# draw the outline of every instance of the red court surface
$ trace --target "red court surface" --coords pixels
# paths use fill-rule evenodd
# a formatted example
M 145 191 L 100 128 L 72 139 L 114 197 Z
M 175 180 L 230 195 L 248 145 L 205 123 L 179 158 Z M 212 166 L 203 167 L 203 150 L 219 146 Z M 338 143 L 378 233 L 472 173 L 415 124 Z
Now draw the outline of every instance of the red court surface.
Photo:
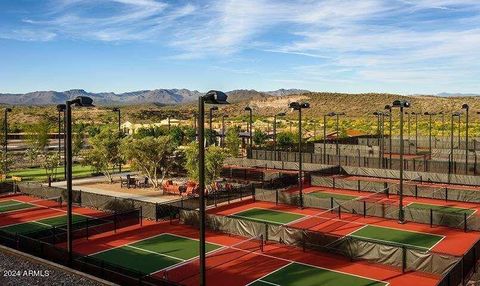
M 318 216 L 294 222 L 290 226 L 318 231 L 340 236 L 345 236 L 367 225 L 377 226 L 408 231 L 418 232 L 436 235 L 445 236 L 442 240 L 431 249 L 431 251 L 457 256 L 462 256 L 480 239 L 480 232 L 471 231 L 466 233 L 460 230 L 441 226 L 437 226 L 431 229 L 429 225 L 410 222 L 401 225 L 395 220 L 386 219 L 377 217 L 365 217 L 356 214 L 342 213 L 340 220 L 335 214 L 318 209 L 310 208 L 299 209 L 298 207 L 287 205 L 279 205 L 269 202 L 248 200 L 238 203 L 222 206 L 208 211 L 209 213 L 226 216 L 230 215 L 254 208 L 258 208 L 288 212 L 306 215 L 316 215 Z
M 311 186 L 303 189 L 304 193 L 309 193 L 320 192 L 336 194 L 342 194 L 360 197 L 367 197 L 366 201 L 376 202 L 381 203 L 398 204 L 399 196 L 395 194 L 389 194 L 387 199 L 384 194 L 375 195 L 369 200 L 368 196 L 372 195 L 372 192 L 358 191 L 342 189 L 317 186 Z M 403 201 L 405 206 L 411 203 L 421 203 L 434 205 L 438 205 L 446 207 L 455 207 L 459 208 L 470 209 L 476 211 L 474 215 L 480 216 L 480 204 L 456 201 L 447 201 L 438 199 L 424 198 L 420 197 L 416 198 L 412 196 L 404 196 Z M 298 192 L 298 189 L 292 189 L 291 193 Z M 384 199 L 380 199 L 379 196 L 384 197 Z
M 42 207 L 40 203 L 39 208 L 27 209 L 22 209 L 6 213 L 0 214 L 0 227 L 4 226 L 32 221 L 58 216 L 66 215 L 66 206 L 64 205 L 54 208 Z M 100 211 L 86 208 L 78 207 L 74 207 L 73 210 L 74 214 L 79 214 L 87 216 L 98 217 L 106 214 Z M 28 196 L 24 195 L 13 195 L 9 196 L 0 197 L 0 202 L 5 201 L 11 200 L 15 200 L 21 202 L 33 202 L 38 201 L 38 198 Z
M 415 281 L 416 286 L 436 285 L 439 281 L 439 276 L 415 272 L 402 273 L 399 269 L 387 266 L 374 264 L 364 261 L 354 262 L 339 256 L 310 250 L 305 252 L 298 248 L 283 245 L 269 242 L 265 247 L 264 252 L 258 251 L 234 256 L 239 258 L 232 260 L 232 255 L 207 257 L 207 281 L 209 285 L 221 286 L 225 285 L 234 286 L 245 285 L 293 261 L 309 264 L 351 274 L 388 282 L 392 286 L 403 286 Z M 177 223 L 163 222 L 157 223 L 145 220 L 142 227 L 137 225 L 119 230 L 116 234 L 108 233 L 92 236 L 88 240 L 82 239 L 74 242 L 74 251 L 84 255 L 88 255 L 130 243 L 164 233 L 170 233 L 196 239 L 198 238 L 198 229 Z M 206 235 L 207 242 L 230 246 L 234 245 L 245 240 L 245 238 L 208 231 Z M 179 272 L 184 271 L 184 277 L 189 277 L 180 281 L 184 285 L 199 285 L 198 268 L 189 266 L 178 267 Z M 196 266 L 199 260 L 195 259 L 190 263 Z M 235 249 L 226 248 L 226 253 L 235 251 Z M 162 277 L 162 272 L 158 272 L 152 275 Z

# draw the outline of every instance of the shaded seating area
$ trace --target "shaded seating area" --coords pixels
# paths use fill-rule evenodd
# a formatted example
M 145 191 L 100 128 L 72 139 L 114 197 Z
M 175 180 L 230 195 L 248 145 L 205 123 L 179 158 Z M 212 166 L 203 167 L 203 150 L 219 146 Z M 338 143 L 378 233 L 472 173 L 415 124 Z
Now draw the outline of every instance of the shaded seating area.
M 120 177 L 120 180 L 121 188 L 148 188 L 150 187 L 150 183 L 147 177 L 137 177 L 129 174 L 125 176 L 127 177 Z
M 166 194 L 178 195 L 183 196 L 189 196 L 194 195 L 197 189 L 197 185 L 195 182 L 189 181 L 185 184 L 182 185 L 174 183 L 172 180 L 166 180 L 162 185 L 163 192 Z

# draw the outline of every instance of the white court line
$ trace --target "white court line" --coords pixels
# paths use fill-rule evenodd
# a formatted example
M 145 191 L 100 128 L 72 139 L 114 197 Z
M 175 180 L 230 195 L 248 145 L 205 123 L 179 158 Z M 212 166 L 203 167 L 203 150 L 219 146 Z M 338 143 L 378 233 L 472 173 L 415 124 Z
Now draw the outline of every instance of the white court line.
M 186 260 L 179 258 L 162 253 L 160 253 L 153 251 L 137 247 L 131 245 L 127 245 L 124 247 L 135 249 L 140 251 L 163 256 L 176 260 L 182 261 L 182 262 Z
M 262 279 L 275 273 L 295 263 L 293 261 L 271 272 L 266 274 L 255 280 L 245 285 L 246 286 L 248 286 L 258 281 L 264 282 L 273 285 L 279 285 L 267 281 L 263 281 Z
M 259 222 L 268 222 L 273 223 L 277 225 L 286 225 L 291 224 L 300 220 L 304 219 L 309 216 L 308 215 L 292 212 L 279 210 L 275 210 L 264 208 L 257 207 L 253 207 L 248 209 L 239 211 L 226 216 L 230 217 L 245 218 L 243 219 Z M 297 215 L 303 216 L 293 221 L 285 223 L 277 222 L 265 219 L 257 219 L 255 218 L 238 215 L 240 213 L 246 212 L 252 210 L 256 210 L 254 209 L 268 211 L 278 213 L 285 213 Z
M 283 266 L 276 270 L 254 281 L 250 282 L 247 286 L 252 284 L 256 281 L 258 281 L 267 282 L 262 280 L 261 279 L 266 277 L 288 266 L 292 264 L 297 264 L 305 266 L 324 270 L 341 274 L 349 276 L 352 276 L 368 280 L 384 283 L 384 286 L 389 286 L 390 284 L 389 282 L 385 282 L 385 281 L 367 277 L 359 275 L 349 273 L 341 271 L 318 266 L 300 262 L 295 261 L 291 261 L 283 258 L 279 258 L 272 256 L 264 254 L 257 254 L 260 255 L 275 258 L 279 260 L 283 260 L 289 262 L 291 262 L 290 263 L 284 266 Z

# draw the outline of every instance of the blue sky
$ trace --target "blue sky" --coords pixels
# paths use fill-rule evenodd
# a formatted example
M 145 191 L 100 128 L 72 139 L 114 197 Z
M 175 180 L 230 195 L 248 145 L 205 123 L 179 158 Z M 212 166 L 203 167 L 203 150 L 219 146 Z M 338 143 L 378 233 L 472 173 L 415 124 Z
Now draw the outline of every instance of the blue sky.
M 195 0 L 0 0 L 0 92 L 27 92 L 37 90 L 64 90 L 79 88 L 94 92 L 107 91 L 121 92 L 157 88 L 186 88 L 204 91 L 211 89 L 229 90 L 238 89 L 273 90 L 280 88 L 300 88 L 318 91 L 357 92 L 386 92 L 406 94 L 449 92 L 480 93 L 480 1 L 476 0 L 284 0 Z

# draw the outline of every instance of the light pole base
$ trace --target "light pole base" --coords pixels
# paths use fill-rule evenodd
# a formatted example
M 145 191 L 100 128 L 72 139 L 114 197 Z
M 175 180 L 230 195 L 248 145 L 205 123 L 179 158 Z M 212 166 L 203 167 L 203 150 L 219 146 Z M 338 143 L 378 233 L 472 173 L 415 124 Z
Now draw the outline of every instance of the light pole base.
M 398 224 L 405 224 L 406 223 L 405 220 L 400 220 L 399 219 Z

